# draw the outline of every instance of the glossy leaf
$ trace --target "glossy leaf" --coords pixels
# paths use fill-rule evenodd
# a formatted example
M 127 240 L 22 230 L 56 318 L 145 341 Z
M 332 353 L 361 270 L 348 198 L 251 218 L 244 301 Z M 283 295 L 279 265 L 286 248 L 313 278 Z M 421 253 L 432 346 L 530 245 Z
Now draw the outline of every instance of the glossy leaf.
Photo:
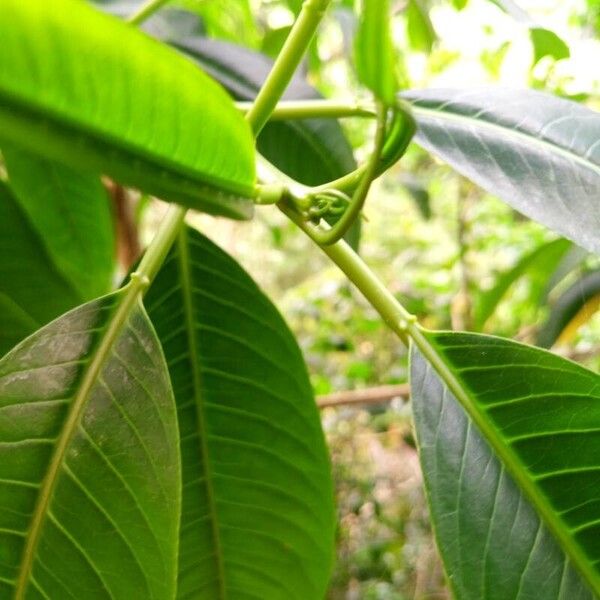
M 590 251 L 600 252 L 600 214 L 598 201 L 600 188 L 600 114 L 578 104 L 535 91 L 484 88 L 473 90 L 437 90 L 413 91 L 405 95 L 411 103 L 419 128 L 414 140 L 426 149 L 438 155 L 458 171 L 527 216 L 545 225 Z
M 30 336 L 0 361 L 0 598 L 106 599 L 143 598 L 162 600 L 175 595 L 180 481 L 177 423 L 172 391 L 160 345 L 141 304 L 126 289 L 76 308 Z
M 532 305 L 537 306 L 545 290 L 546 285 L 564 257 L 573 245 L 568 240 L 558 239 L 543 244 L 521 258 L 513 267 L 500 275 L 495 282 L 494 286 L 477 296 L 474 309 L 474 322 L 476 329 L 481 329 L 494 312 L 511 287 L 524 276 L 529 276 L 534 288 L 530 297 Z
M 89 300 L 109 291 L 115 267 L 114 263 L 115 245 L 112 214 L 108 196 L 97 176 L 79 172 L 52 161 L 48 161 L 28 152 L 4 146 L 3 154 L 12 189 L 28 219 L 42 241 L 54 263 L 63 275 L 79 293 L 81 300 Z
M 600 480 L 597 476 L 600 466 L 600 376 L 574 363 L 544 351 L 508 340 L 482 335 L 445 332 L 424 332 L 429 348 L 427 366 L 418 355 L 412 363 L 412 384 L 416 413 L 440 428 L 440 434 L 428 433 L 423 456 L 436 455 L 442 467 L 445 461 L 459 469 L 458 481 L 435 467 L 430 497 L 437 529 L 446 529 L 438 538 L 460 598 L 505 597 L 528 597 L 525 591 L 547 589 L 559 594 L 564 584 L 564 560 L 546 564 L 547 537 L 540 527 L 533 530 L 534 519 L 529 515 L 521 525 L 516 494 L 510 491 L 505 503 L 502 469 L 492 465 L 487 469 L 490 456 L 496 457 L 555 537 L 563 551 L 597 594 L 600 589 Z M 459 402 L 473 424 L 465 426 L 444 414 L 441 409 L 448 404 L 450 391 Z M 451 443 L 454 449 L 443 456 L 428 446 L 436 443 L 438 434 L 441 444 Z M 493 451 L 486 456 L 481 445 L 470 438 L 471 431 L 480 434 Z M 513 556 L 499 541 L 503 539 L 522 548 Z M 448 535 L 447 523 L 451 516 L 455 533 L 452 537 Z M 503 505 L 498 517 L 488 511 Z M 513 591 L 500 593 L 498 586 L 504 586 Z M 453 513 L 447 513 L 448 503 L 453 503 Z M 512 514 L 512 529 L 506 528 Z M 433 465 L 424 463 L 425 471 Z
M 207 212 L 241 218 L 248 216 L 252 202 L 237 196 L 252 196 L 255 173 L 253 142 L 249 127 L 222 89 L 188 60 L 134 28 L 77 0 L 29 0 L 3 0 L 0 27 L 3 50 L 0 56 L 0 137 L 32 151 L 76 168 L 105 173 L 124 183 Z
M 533 598 L 560 600 L 591 600 L 593 596 L 527 499 L 452 394 L 418 351 L 413 350 L 411 361 L 412 404 L 419 451 L 432 520 L 449 583 L 457 600 L 523 600 Z
M 212 600 L 227 598 L 258 598 L 271 600 L 323 598 L 332 564 L 335 521 L 330 467 L 318 414 L 301 354 L 293 337 L 276 310 L 243 270 L 227 255 L 194 230 L 184 229 L 147 296 L 147 306 L 166 355 L 177 404 L 181 437 L 183 488 L 178 597 Z
M 16 344 L 40 327 L 64 312 L 81 303 L 82 299 L 72 285 L 59 271 L 54 262 L 49 256 L 37 233 L 32 227 L 21 207 L 6 184 L 0 181 L 0 259 L 0 357 Z
M 600 307 L 600 270 L 594 270 L 580 277 L 563 292 L 552 305 L 549 317 L 540 329 L 537 338 L 537 343 L 542 346 L 549 347 L 556 343 L 563 343 L 572 339 L 581 325 L 590 319 Z
M 391 13 L 389 0 L 364 0 L 355 39 L 355 64 L 358 77 L 362 84 L 369 88 L 379 100 L 388 105 L 393 105 L 398 87 L 395 68 L 395 53 L 390 25 Z

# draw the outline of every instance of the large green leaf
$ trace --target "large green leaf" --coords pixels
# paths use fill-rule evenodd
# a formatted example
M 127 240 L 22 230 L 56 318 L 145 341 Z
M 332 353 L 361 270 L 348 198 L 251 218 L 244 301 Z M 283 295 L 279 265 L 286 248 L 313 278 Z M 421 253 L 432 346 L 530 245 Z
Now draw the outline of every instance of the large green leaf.
M 535 91 L 487 88 L 472 90 L 443 90 L 411 91 L 404 96 L 413 104 L 413 112 L 419 128 L 415 138 L 417 143 L 439 156 L 457 170 L 529 217 L 543 224 L 591 251 L 600 252 L 600 142 L 600 114 L 578 104 Z
M 306 185 L 318 185 L 340 177 L 352 171 L 356 166 L 351 147 L 344 134 L 338 121 L 334 119 L 304 119 L 268 123 L 260 134 L 257 144 L 258 150 L 278 168 L 289 176 Z M 264 82 L 273 65 L 273 60 L 259 53 L 230 43 L 199 37 L 190 37 L 173 41 L 175 46 L 196 60 L 204 70 L 220 82 L 237 100 L 253 100 Z M 322 96 L 296 74 L 282 97 L 287 100 L 316 99 Z
M 58 163 L 46 160 L 25 151 L 4 146 L 3 154 L 10 180 L 11 188 L 33 227 L 37 232 L 53 261 L 64 276 L 79 292 L 82 300 L 89 300 L 109 291 L 114 269 L 115 244 L 111 209 L 108 196 L 98 177 L 73 170 Z
M 183 488 L 178 597 L 199 599 L 254 598 L 264 600 L 323 599 L 332 563 L 335 521 L 330 467 L 319 418 L 302 358 L 294 339 L 272 304 L 234 261 L 197 232 L 185 228 L 147 295 L 147 306 L 166 355 L 177 404 L 181 437 Z
M 6 184 L 0 180 L 0 357 L 17 343 L 43 325 L 69 309 L 81 303 L 82 298 L 70 282 L 65 279 L 47 253 L 37 233 L 32 227 L 18 202 Z
M 0 137 L 35 152 L 78 168 L 109 174 L 118 180 L 170 200 L 175 200 L 204 211 L 236 217 L 246 217 L 252 205 L 250 201 L 236 196 L 252 196 L 255 176 L 253 141 L 249 127 L 222 89 L 184 57 L 116 18 L 105 14 L 78 0 L 28 0 L 2 0 L 0 71 Z
M 538 598 L 542 600 L 591 600 L 592 596 L 587 587 L 535 511 L 452 394 L 418 351 L 413 351 L 411 362 L 412 403 L 419 451 L 432 520 L 449 581 L 457 600 L 520 600 Z
M 0 597 L 18 599 L 115 599 L 143 598 L 163 600 L 174 597 L 176 584 L 178 521 L 180 506 L 180 476 L 176 411 L 164 357 L 151 324 L 131 285 L 118 292 L 76 308 L 30 336 L 0 361 Z
M 543 244 L 524 256 L 510 269 L 500 275 L 493 286 L 477 296 L 474 308 L 474 320 L 476 329 L 482 329 L 486 322 L 491 316 L 508 291 L 516 281 L 525 275 L 529 275 L 533 289 L 529 297 L 532 304 L 537 306 L 552 275 L 558 267 L 561 261 L 573 246 L 568 240 L 558 239 Z
M 600 590 L 600 447 L 600 375 L 543 350 L 491 336 L 445 332 L 424 332 L 418 344 L 423 356 L 413 355 L 412 376 L 413 393 L 425 470 L 434 469 L 427 477 L 431 504 L 441 549 L 459 598 L 578 597 L 584 592 L 569 595 L 563 586 L 573 584 L 571 575 L 563 571 L 565 560 L 553 546 L 520 493 L 526 497 L 567 556 L 597 594 Z M 452 417 L 452 393 L 468 416 L 468 424 Z M 458 471 L 458 479 L 445 471 L 445 464 Z M 505 476 L 504 470 L 515 480 L 515 490 Z M 479 434 L 490 447 L 477 440 Z M 508 552 L 501 540 L 511 545 Z M 500 464 L 490 462 L 495 456 Z

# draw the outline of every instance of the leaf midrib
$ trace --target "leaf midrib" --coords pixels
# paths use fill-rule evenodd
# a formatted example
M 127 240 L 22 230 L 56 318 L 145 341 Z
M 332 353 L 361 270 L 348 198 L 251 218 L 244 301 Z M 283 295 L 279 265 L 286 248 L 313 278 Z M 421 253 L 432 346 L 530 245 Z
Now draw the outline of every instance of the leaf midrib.
M 513 136 L 516 138 L 538 146 L 544 150 L 561 156 L 566 159 L 591 170 L 600 176 L 600 166 L 576 153 L 561 146 L 545 138 L 541 138 L 531 134 L 527 134 L 519 130 L 473 117 L 433 108 L 425 108 L 414 103 L 420 101 L 418 98 L 414 100 L 410 100 L 412 110 L 417 116 L 420 114 L 451 122 L 463 123 L 468 123 L 469 125 L 495 132 L 508 137 Z
M 31 572 L 38 545 L 57 483 L 61 473 L 66 453 L 86 407 L 90 395 L 117 339 L 139 297 L 141 284 L 133 281 L 116 294 L 123 294 L 104 330 L 105 332 L 85 371 L 61 432 L 57 440 L 46 474 L 42 483 L 27 535 L 14 592 L 14 600 L 23 600 L 30 580 Z
M 467 386 L 463 385 L 452 369 L 446 362 L 443 353 L 436 342 L 432 341 L 425 330 L 420 330 L 413 335 L 413 340 L 427 361 L 431 364 L 442 380 L 458 400 L 469 416 L 479 429 L 483 437 L 487 441 L 520 487 L 525 493 L 556 537 L 560 540 L 560 544 L 580 571 L 596 594 L 600 594 L 600 577 L 591 566 L 590 562 L 583 550 L 566 532 L 565 525 L 557 518 L 556 513 L 545 496 L 525 473 L 526 469 L 517 455 L 508 445 L 503 442 L 502 437 L 494 426 L 477 407 L 475 402 L 471 397 Z
M 202 376 L 199 368 L 200 356 L 197 337 L 195 331 L 193 294 L 190 269 L 190 261 L 187 229 L 183 227 L 177 239 L 177 247 L 181 276 L 181 285 L 183 300 L 183 307 L 190 358 L 190 362 L 193 384 L 193 391 L 198 429 L 198 436 L 200 443 L 201 462 L 203 466 L 205 486 L 210 514 L 209 518 L 213 540 L 215 547 L 214 557 L 218 574 L 219 600 L 226 600 L 225 575 L 222 548 L 218 523 L 214 488 L 209 455 L 207 430 L 204 415 L 205 407 L 202 392 Z

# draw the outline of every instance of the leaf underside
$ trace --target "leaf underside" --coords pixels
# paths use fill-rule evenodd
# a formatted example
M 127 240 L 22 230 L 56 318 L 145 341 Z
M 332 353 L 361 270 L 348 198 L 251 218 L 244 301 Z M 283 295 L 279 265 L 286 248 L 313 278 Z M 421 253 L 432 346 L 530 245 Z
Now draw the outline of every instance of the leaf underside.
M 212 600 L 231 598 L 258 598 L 262 600 L 323 598 L 328 580 L 333 553 L 334 517 L 330 467 L 319 418 L 299 349 L 275 308 L 234 261 L 196 231 L 185 228 L 146 297 L 148 308 L 166 355 L 177 404 L 181 439 L 183 487 L 178 597 Z
M 105 173 L 124 183 L 204 211 L 240 218 L 248 217 L 252 202 L 236 196 L 252 197 L 255 177 L 254 145 L 249 127 L 221 87 L 186 58 L 134 28 L 77 0 L 29 0 L 3 0 L 0 27 L 3 50 L 0 56 L 0 137 L 34 152 L 79 168 Z
M 459 598 L 590 598 L 582 583 L 566 564 L 565 553 L 595 591 L 600 587 L 600 375 L 548 352 L 507 340 L 484 335 L 429 331 L 426 335 L 455 381 L 454 396 L 415 349 L 411 369 L 416 427 L 434 524 L 449 576 Z M 468 417 L 457 409 L 455 396 L 467 411 Z
M 600 191 L 600 115 L 584 106 L 536 91 L 499 88 L 483 88 L 470 90 L 437 89 L 409 92 L 403 95 L 412 105 L 419 129 L 414 140 L 426 149 L 439 156 L 455 169 L 530 218 L 543 224 L 592 252 L 600 252 L 600 212 L 597 207 Z
M 178 519 L 180 492 L 177 426 L 172 393 L 160 346 L 142 306 L 135 304 L 106 355 L 99 363 L 98 353 L 124 292 L 119 292 L 84 305 L 60 317 L 25 340 L 0 361 L 0 598 L 102 599 L 147 598 L 163 600 L 175 594 Z M 82 391 L 86 377 L 91 384 L 86 393 Z M 64 452 L 57 451 L 64 442 Z

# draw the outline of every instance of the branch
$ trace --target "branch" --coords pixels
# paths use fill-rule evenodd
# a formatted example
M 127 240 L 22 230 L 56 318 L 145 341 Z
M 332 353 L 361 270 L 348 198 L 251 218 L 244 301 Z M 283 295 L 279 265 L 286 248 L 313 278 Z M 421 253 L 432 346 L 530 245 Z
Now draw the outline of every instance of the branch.
M 331 407 L 354 405 L 374 405 L 386 403 L 396 398 L 408 399 L 410 395 L 410 387 L 408 383 L 405 384 L 380 386 L 372 388 L 337 392 L 330 394 L 317 397 L 317 404 L 320 409 Z

